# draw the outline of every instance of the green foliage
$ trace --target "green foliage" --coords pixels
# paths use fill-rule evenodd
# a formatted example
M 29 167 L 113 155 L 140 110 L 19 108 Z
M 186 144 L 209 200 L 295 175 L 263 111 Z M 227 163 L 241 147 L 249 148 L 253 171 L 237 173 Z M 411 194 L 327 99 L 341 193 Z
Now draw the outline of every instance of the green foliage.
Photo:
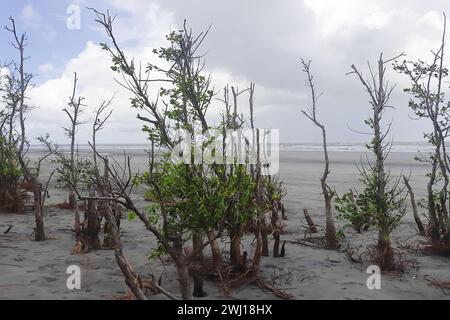
M 335 209 L 339 212 L 338 217 L 350 221 L 357 231 L 362 231 L 361 228 L 365 226 L 373 226 L 378 229 L 385 228 L 390 232 L 395 229 L 406 212 L 406 198 L 401 195 L 402 190 L 398 188 L 396 181 L 392 186 L 386 188 L 385 192 L 379 198 L 377 194 L 377 189 L 379 177 L 376 169 L 371 167 L 369 170 L 363 172 L 360 180 L 364 187 L 363 192 L 349 192 L 336 199 L 337 204 Z M 390 182 L 391 179 L 386 174 L 386 182 Z
M 72 165 L 70 158 L 63 154 L 57 153 L 55 158 L 50 161 L 56 166 L 57 180 L 57 186 L 62 189 L 71 188 L 71 182 L 75 186 L 82 187 L 86 189 L 92 184 L 91 177 L 95 176 L 95 168 L 91 160 L 87 159 L 83 159 L 77 158 Z
M 366 202 L 368 198 L 366 193 L 367 189 L 365 189 L 361 195 L 355 201 L 353 192 L 351 191 L 342 195 L 341 197 L 337 196 L 336 201 L 337 218 L 341 220 L 345 220 L 349 221 L 356 231 L 360 232 L 363 231 L 364 227 L 368 227 L 371 225 L 372 219 L 369 212 L 367 208 L 371 204 Z
M 341 229 L 336 233 L 336 236 L 338 240 L 342 240 L 346 238 L 345 232 Z
M 18 182 L 22 174 L 21 168 L 17 154 L 16 146 L 14 142 L 10 143 L 8 139 L 0 135 L 0 205 L 8 207 L 15 210 L 18 204 L 16 203 L 17 187 Z
M 127 217 L 128 221 L 134 221 L 136 217 L 136 216 L 135 212 L 131 211 L 128 211 Z

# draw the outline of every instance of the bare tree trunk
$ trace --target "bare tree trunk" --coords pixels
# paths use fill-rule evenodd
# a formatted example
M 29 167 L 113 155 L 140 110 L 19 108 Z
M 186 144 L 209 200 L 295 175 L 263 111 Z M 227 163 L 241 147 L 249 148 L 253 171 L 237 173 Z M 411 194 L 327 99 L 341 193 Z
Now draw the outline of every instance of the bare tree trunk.
M 316 227 L 313 221 L 308 212 L 308 209 L 304 208 L 303 211 L 304 215 L 308 225 L 310 233 L 316 233 L 318 232 Z
M 204 281 L 204 277 L 201 273 L 201 269 L 203 269 L 204 260 L 203 249 L 202 247 L 203 243 L 203 237 L 198 231 L 193 231 L 192 234 L 193 252 L 198 254 L 192 257 L 193 260 L 200 270 L 192 270 L 196 268 L 191 268 L 191 272 L 193 279 L 194 288 L 193 293 L 193 297 L 204 297 L 208 294 L 203 290 Z
M 336 235 L 336 231 L 332 213 L 331 208 L 331 199 L 329 193 L 327 189 L 326 182 L 322 180 L 322 190 L 324 194 L 325 203 L 326 217 L 326 228 L 325 232 L 326 244 L 326 248 L 329 249 L 334 250 L 338 249 L 339 245 Z
M 82 233 L 80 217 L 79 209 L 78 204 L 76 204 L 75 209 L 74 215 L 74 219 L 75 223 L 74 224 L 74 228 L 76 236 L 76 240 L 79 241 L 80 241 L 82 237 Z
M 279 252 L 280 246 L 280 233 L 278 231 L 274 231 L 273 235 L 274 237 L 273 255 L 274 259 L 275 258 L 280 256 Z
M 261 223 L 259 219 L 256 224 L 255 236 L 256 238 L 256 246 L 252 265 L 255 270 L 256 276 L 259 272 L 261 259 L 262 253 L 262 246 L 261 227 Z
M 199 298 L 206 297 L 207 295 L 207 294 L 203 289 L 204 283 L 204 279 L 202 275 L 194 274 L 193 275 L 193 282 L 194 284 L 193 297 Z
M 142 300 L 147 300 L 147 299 L 143 291 L 143 287 L 142 282 L 138 274 L 134 271 L 132 267 L 128 261 L 123 251 L 118 229 L 116 223 L 112 210 L 109 204 L 105 202 L 105 217 L 111 226 L 111 232 L 114 243 L 115 257 L 118 264 L 122 272 L 125 277 L 125 281 L 127 285 L 136 297 L 137 299 Z
M 431 239 L 432 245 L 440 245 L 440 238 L 439 223 L 436 212 L 436 204 L 435 206 L 433 187 L 436 174 L 437 159 L 434 157 L 432 169 L 427 187 L 428 203 L 428 211 L 430 223 L 428 233 Z
M 265 218 L 263 216 L 260 222 L 261 228 L 261 237 L 262 243 L 261 256 L 269 256 L 269 249 L 268 232 L 268 228 L 265 222 Z
M 87 210 L 87 234 L 88 248 L 91 249 L 96 250 L 100 249 L 100 245 L 99 234 L 101 227 L 98 212 L 93 201 L 89 203 Z M 107 205 L 105 202 L 103 205 L 105 209 Z M 112 231 L 110 227 L 110 234 L 112 234 Z M 108 221 L 108 225 L 112 226 L 111 225 Z M 112 242 L 115 241 L 111 238 Z
M 406 187 L 407 187 L 410 198 L 411 203 L 413 212 L 413 216 L 419 231 L 419 233 L 422 237 L 426 235 L 425 229 L 418 213 L 417 206 L 414 193 L 408 179 L 404 176 L 404 182 Z
M 35 230 L 35 241 L 44 241 L 46 237 L 45 238 L 44 223 L 43 215 L 42 200 L 42 186 L 36 178 L 33 178 L 32 180 L 34 195 L 34 207 L 36 227 Z
M 178 277 L 179 286 L 183 301 L 184 300 L 192 300 L 193 298 L 191 284 L 191 279 L 189 271 L 189 265 L 185 258 L 179 258 L 177 262 L 176 260 L 176 265 Z
M 197 252 L 196 256 L 194 258 L 196 261 L 201 262 L 202 262 L 204 258 L 202 246 L 203 242 L 203 237 L 199 232 L 193 231 L 192 234 L 192 240 L 193 248 L 193 252 Z
M 379 229 L 378 244 L 377 248 L 378 252 L 378 262 L 381 269 L 386 271 L 391 270 L 395 270 L 394 252 L 393 252 L 389 236 L 389 232 L 385 229 Z
M 275 201 L 272 204 L 272 210 L 271 208 L 272 214 L 271 219 L 271 223 L 274 229 L 277 225 L 277 223 L 279 219 L 277 204 Z
M 239 235 L 233 234 L 234 235 L 230 235 L 230 264 L 234 266 L 237 266 L 242 264 L 241 245 L 241 239 Z
M 71 209 L 75 209 L 77 200 L 76 197 L 76 195 L 72 188 L 69 192 L 69 202 L 68 202 L 70 210 Z
M 284 220 L 288 220 L 287 217 L 287 216 L 285 212 L 285 208 L 284 204 L 281 204 L 281 209 L 282 219 Z
M 208 239 L 210 242 L 212 261 L 212 266 L 214 270 L 216 270 L 221 267 L 221 252 L 218 239 L 215 239 L 215 235 L 213 230 L 211 230 L 207 232 Z

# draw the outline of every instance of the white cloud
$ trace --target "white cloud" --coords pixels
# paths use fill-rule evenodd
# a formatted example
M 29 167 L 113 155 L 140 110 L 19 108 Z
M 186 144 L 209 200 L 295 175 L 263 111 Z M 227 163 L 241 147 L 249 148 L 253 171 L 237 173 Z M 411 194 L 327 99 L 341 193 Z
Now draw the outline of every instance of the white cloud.
M 363 22 L 366 27 L 370 29 L 381 29 L 387 26 L 390 22 L 394 14 L 394 11 L 386 12 L 375 6 L 370 10 L 370 11 L 365 17 Z
M 25 25 L 26 26 L 30 26 L 34 28 L 38 26 L 42 20 L 42 18 L 34 9 L 32 4 L 28 4 L 23 7 L 23 8 L 20 15 L 20 18 Z
M 60 70 L 57 68 L 51 63 L 46 63 L 38 66 L 39 75 L 44 77 L 46 78 L 55 77 L 59 72 L 60 74 Z

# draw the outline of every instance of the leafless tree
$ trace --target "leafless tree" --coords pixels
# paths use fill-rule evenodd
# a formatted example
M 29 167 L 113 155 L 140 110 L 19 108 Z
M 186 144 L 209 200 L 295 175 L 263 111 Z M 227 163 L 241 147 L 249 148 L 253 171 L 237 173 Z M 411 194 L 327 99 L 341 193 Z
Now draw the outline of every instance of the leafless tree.
M 45 237 L 43 211 L 43 187 L 39 179 L 41 163 L 51 155 L 47 153 L 39 157 L 33 165 L 27 155 L 29 144 L 26 132 L 26 115 L 30 108 L 26 102 L 27 98 L 27 93 L 30 83 L 33 78 L 33 74 L 25 72 L 25 62 L 30 58 L 25 55 L 25 50 L 27 43 L 27 38 L 25 33 L 20 35 L 16 28 L 15 20 L 10 16 L 10 25 L 4 28 L 13 35 L 12 47 L 19 52 L 18 62 L 12 62 L 12 74 L 11 79 L 16 82 L 10 88 L 9 95 L 13 96 L 12 101 L 13 101 L 12 112 L 10 115 L 10 125 L 13 126 L 13 119 L 17 119 L 19 126 L 19 136 L 17 139 L 17 157 L 19 161 L 25 181 L 30 184 L 34 195 L 34 208 L 36 226 L 34 232 L 36 241 L 44 241 Z M 41 139 L 46 140 L 48 137 Z
M 336 235 L 336 230 L 331 207 L 331 203 L 333 195 L 333 192 L 328 185 L 326 181 L 330 171 L 329 167 L 330 167 L 327 144 L 327 136 L 325 126 L 317 119 L 317 101 L 320 96 L 316 92 L 314 81 L 314 78 L 311 72 L 311 61 L 306 62 L 305 60 L 301 59 L 301 63 L 306 77 L 306 83 L 311 92 L 310 94 L 312 100 L 310 110 L 302 110 L 302 112 L 307 118 L 313 122 L 315 126 L 319 127 L 322 133 L 322 144 L 324 156 L 324 170 L 321 179 L 320 178 L 322 192 L 325 204 L 326 226 L 325 232 L 326 240 L 326 247 L 329 249 L 338 249 L 339 244 Z
M 72 95 L 71 96 L 68 103 L 68 106 L 63 109 L 63 112 L 67 115 L 70 120 L 70 126 L 66 127 L 63 127 L 67 137 L 70 139 L 70 156 L 69 161 L 71 170 L 67 173 L 70 177 L 72 185 L 76 186 L 78 181 L 76 166 L 78 165 L 76 152 L 75 148 L 77 129 L 78 126 L 82 124 L 79 118 L 81 113 L 83 112 L 83 107 L 86 105 L 83 105 L 84 98 L 80 96 L 78 98 L 76 95 L 78 80 L 76 72 L 74 75 Z M 74 190 L 70 189 L 69 192 L 69 205 L 70 209 L 75 209 L 76 203 L 76 196 Z

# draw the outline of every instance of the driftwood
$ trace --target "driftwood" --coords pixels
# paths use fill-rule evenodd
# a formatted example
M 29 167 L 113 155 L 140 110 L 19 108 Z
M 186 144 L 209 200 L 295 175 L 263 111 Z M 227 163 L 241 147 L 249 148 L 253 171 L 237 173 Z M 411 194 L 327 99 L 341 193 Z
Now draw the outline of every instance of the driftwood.
M 8 234 L 10 230 L 11 230 L 13 226 L 11 224 L 4 233 L 4 234 Z
M 450 281 L 440 281 L 428 276 L 424 276 L 424 278 L 428 283 L 428 285 L 433 287 L 441 289 L 445 296 L 449 296 L 448 295 L 447 291 L 450 292 Z

